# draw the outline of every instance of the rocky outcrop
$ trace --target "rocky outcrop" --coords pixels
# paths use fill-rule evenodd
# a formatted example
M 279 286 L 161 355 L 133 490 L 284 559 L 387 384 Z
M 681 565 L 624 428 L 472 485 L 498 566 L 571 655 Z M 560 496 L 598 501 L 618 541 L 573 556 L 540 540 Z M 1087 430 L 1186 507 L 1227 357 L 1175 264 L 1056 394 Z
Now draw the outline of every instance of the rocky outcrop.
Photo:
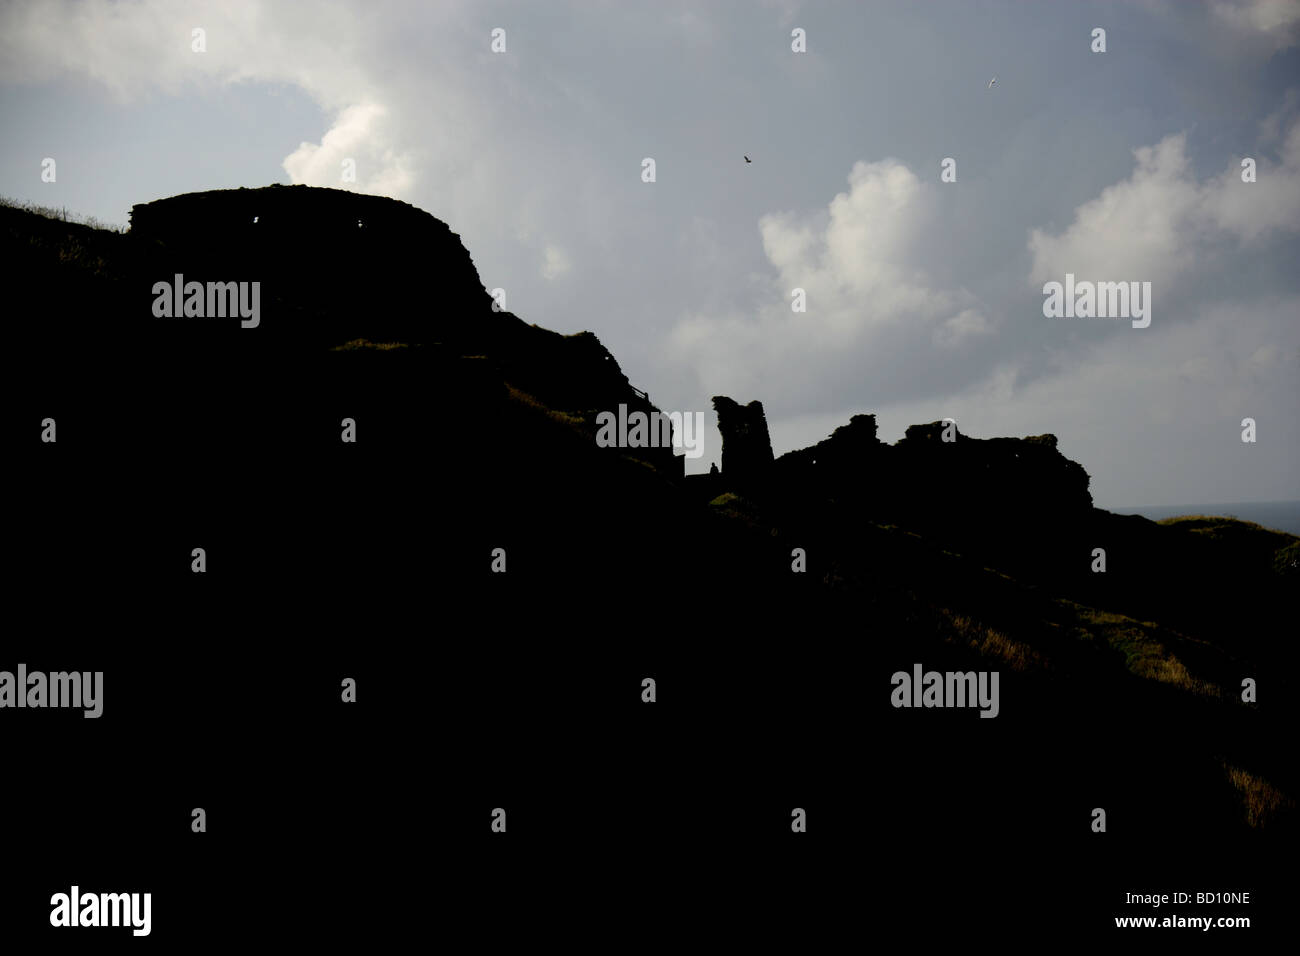
M 879 462 L 884 446 L 878 441 L 875 415 L 862 414 L 852 416 L 848 425 L 837 427 L 830 437 L 810 447 L 785 454 L 780 459 L 780 473 L 787 478 L 808 480 L 814 472 L 824 476 L 834 475 L 859 477 L 868 469 Z
M 1090 479 L 1083 467 L 1059 454 L 1056 437 L 1050 434 L 1021 438 L 973 439 L 961 434 L 955 423 L 936 422 L 910 426 L 894 448 L 897 467 L 912 495 L 899 488 L 902 498 L 922 496 L 933 502 L 957 495 L 982 511 L 1004 515 L 1052 515 L 1056 521 L 1081 518 L 1091 511 Z M 951 440 L 944 441 L 945 429 Z
M 742 407 L 727 397 L 714 397 L 723 444 L 723 474 L 692 482 L 702 496 L 738 491 L 789 519 L 814 512 L 905 527 L 1006 566 L 1050 562 L 1040 555 L 1050 554 L 1071 562 L 1096 532 L 1087 472 L 1059 452 L 1055 435 L 1021 438 L 973 439 L 960 433 L 955 422 L 939 421 L 910 426 L 902 439 L 891 445 L 880 442 L 874 415 L 856 415 L 820 443 L 784 454 L 772 462 L 766 421 L 759 401 Z
M 562 335 L 496 309 L 461 238 L 435 216 L 401 201 L 336 189 L 275 185 L 184 194 L 134 206 L 126 235 L 73 227 L 90 235 L 58 240 L 65 246 L 87 248 L 83 261 L 68 261 L 58 248 L 32 244 L 26 237 L 71 227 L 14 211 L 0 215 L 0 234 L 22 237 L 6 245 L 23 253 L 16 261 L 33 290 L 60 289 L 56 309 L 23 346 L 42 360 L 51 383 L 111 378 L 116 392 L 144 385 L 140 372 L 167 377 L 173 390 L 201 389 L 200 379 L 246 390 L 277 389 L 287 380 L 347 383 L 361 393 L 384 394 L 398 378 L 422 413 L 447 419 L 449 432 L 496 427 L 478 420 L 513 389 L 516 400 L 540 407 L 580 429 L 587 423 L 595 446 L 594 418 L 600 411 L 656 411 L 593 332 Z M 177 274 L 184 284 L 258 284 L 258 323 L 248 329 L 232 317 L 155 315 L 157 283 L 173 288 Z M 665 477 L 681 476 L 684 461 L 671 447 L 609 449 L 652 465 Z M 435 407 L 435 397 L 453 398 L 461 388 L 472 401 L 454 411 Z M 40 291 L 16 299 L 20 312 L 47 310 Z
M 963 514 L 969 514 L 974 503 L 977 511 L 1003 515 L 1030 514 L 1041 508 L 1059 518 L 1086 515 L 1092 507 L 1088 475 L 1081 466 L 1060 454 L 1054 434 L 1017 438 L 973 439 L 960 433 L 955 423 L 940 421 L 910 426 L 901 440 L 891 446 L 879 442 L 874 415 L 857 415 L 821 443 L 782 455 L 776 462 L 775 475 L 782 487 L 858 501 L 863 507 L 881 515 L 913 519 L 925 523 L 927 518 L 947 511 L 946 506 L 961 501 Z
M 431 214 L 398 200 L 326 188 L 275 185 L 263 188 L 218 190 L 180 195 L 132 207 L 129 238 L 148 250 L 158 279 L 171 280 L 171 273 L 182 273 L 187 281 L 261 281 L 262 343 L 289 349 L 337 345 L 357 339 L 412 344 L 454 343 L 465 350 L 485 352 L 511 333 L 512 317 L 491 311 L 491 300 L 459 235 Z

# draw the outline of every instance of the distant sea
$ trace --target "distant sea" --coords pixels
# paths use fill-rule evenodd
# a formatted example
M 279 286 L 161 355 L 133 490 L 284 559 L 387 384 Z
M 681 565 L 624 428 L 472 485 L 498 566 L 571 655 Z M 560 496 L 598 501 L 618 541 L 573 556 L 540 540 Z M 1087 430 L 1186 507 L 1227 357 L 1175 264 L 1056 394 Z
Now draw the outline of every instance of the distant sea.
M 1255 523 L 1265 527 L 1300 535 L 1300 501 L 1282 501 L 1278 502 L 1259 502 L 1179 505 L 1175 506 L 1143 506 L 1110 508 L 1104 509 L 1119 514 L 1137 514 L 1154 521 L 1185 515 L 1208 515 L 1227 516 Z

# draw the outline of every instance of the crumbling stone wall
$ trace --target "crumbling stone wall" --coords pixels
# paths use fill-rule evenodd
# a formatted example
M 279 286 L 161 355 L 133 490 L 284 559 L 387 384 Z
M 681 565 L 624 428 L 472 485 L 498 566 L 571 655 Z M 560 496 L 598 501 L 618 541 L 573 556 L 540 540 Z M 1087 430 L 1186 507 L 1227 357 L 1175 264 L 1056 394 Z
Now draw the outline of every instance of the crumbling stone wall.
M 723 445 L 721 454 L 723 475 L 726 479 L 743 481 L 763 476 L 767 473 L 774 460 L 768 428 L 762 404 L 757 399 L 744 406 L 725 396 L 715 396 L 712 400 Z
M 875 415 L 857 415 L 818 444 L 784 454 L 773 463 L 768 427 L 760 401 L 743 406 L 725 396 L 713 398 L 723 442 L 721 480 L 730 489 L 759 477 L 769 479 L 762 484 L 770 496 L 831 498 L 883 519 L 906 521 L 910 527 L 996 525 L 1003 520 L 1041 522 L 1044 517 L 1069 522 L 1083 521 L 1091 512 L 1090 478 L 1082 466 L 1060 454 L 1054 434 L 1017 438 L 974 439 L 962 434 L 955 424 L 939 421 L 910 426 L 902 439 L 890 446 L 879 441 Z

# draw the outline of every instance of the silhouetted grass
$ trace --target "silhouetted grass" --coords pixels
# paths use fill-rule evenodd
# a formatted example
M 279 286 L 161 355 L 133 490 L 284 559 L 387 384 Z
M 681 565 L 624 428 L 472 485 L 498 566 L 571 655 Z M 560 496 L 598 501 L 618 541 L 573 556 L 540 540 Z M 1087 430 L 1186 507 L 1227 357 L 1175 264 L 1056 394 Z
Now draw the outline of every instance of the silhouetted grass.
M 410 348 L 409 344 L 396 342 L 378 343 L 371 342 L 363 338 L 359 338 L 335 347 L 330 351 L 346 351 L 369 350 L 387 351 Z
M 1295 535 L 1265 527 L 1253 522 L 1246 521 L 1227 516 L 1185 515 L 1160 520 L 1156 523 L 1164 527 L 1173 528 L 1232 545 L 1254 548 L 1274 548 L 1283 547 L 1298 540 Z
M 22 201 L 0 196 L 0 206 L 25 211 L 52 220 L 86 226 L 92 229 L 120 234 L 128 232 L 127 226 L 104 222 L 92 216 L 81 216 L 70 212 L 64 207 L 58 208 L 45 206 L 29 201 Z
M 1294 802 L 1266 780 L 1241 768 L 1225 763 L 1224 767 L 1229 780 L 1241 796 L 1243 810 L 1247 824 L 1254 828 L 1266 828 L 1275 822 L 1281 810 L 1294 808 Z
M 944 607 L 941 611 L 951 627 L 952 632 L 948 639 L 952 642 L 963 644 L 982 656 L 993 659 L 1019 672 L 1047 669 L 1050 665 L 1041 654 L 1028 644 L 1012 639 L 1002 632 L 986 625 L 965 614 L 958 614 Z

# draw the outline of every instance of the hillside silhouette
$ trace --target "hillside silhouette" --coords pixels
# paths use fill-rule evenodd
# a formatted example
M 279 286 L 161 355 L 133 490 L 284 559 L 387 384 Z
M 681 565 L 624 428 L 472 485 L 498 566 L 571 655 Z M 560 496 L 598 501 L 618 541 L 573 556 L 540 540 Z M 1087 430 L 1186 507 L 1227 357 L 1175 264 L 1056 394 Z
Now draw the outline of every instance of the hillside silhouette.
M 0 240 L 13 277 L 5 291 L 21 320 L 9 347 L 11 373 L 32 384 L 20 402 L 21 420 L 58 419 L 58 446 L 27 474 L 32 492 L 61 502 L 53 527 L 27 543 L 30 580 L 65 561 L 69 529 L 89 527 L 117 543 L 137 575 L 171 575 L 160 554 L 195 537 L 175 527 L 182 515 L 236 556 L 247 585 L 293 608 L 295 631 L 369 628 L 377 607 L 408 599 L 421 628 L 456 645 L 464 694 L 488 690 L 468 665 L 491 657 L 456 635 L 504 635 L 522 660 L 578 660 L 603 648 L 661 646 L 722 689 L 712 717 L 729 727 L 725 752 L 678 754 L 697 780 L 724 787 L 755 778 L 772 749 L 811 733 L 837 742 L 820 773 L 881 810 L 880 853 L 911 839 L 943 840 L 976 830 L 1055 853 L 1062 845 L 1101 866 L 1086 823 L 1092 806 L 1106 807 L 1113 836 L 1228 855 L 1266 834 L 1294 834 L 1300 781 L 1286 730 L 1296 719 L 1294 613 L 1300 538 L 1230 519 L 1202 516 L 1157 523 L 1094 508 L 1085 467 L 1062 456 L 1054 436 L 974 439 L 939 422 L 914 424 L 896 444 L 880 442 L 872 414 L 857 415 L 817 445 L 775 457 L 759 395 L 714 398 L 723 443 L 720 473 L 687 477 L 671 449 L 597 447 L 596 414 L 620 407 L 656 411 L 593 333 L 558 334 L 494 309 L 467 249 L 444 222 L 403 202 L 330 189 L 274 186 L 189 194 L 134 206 L 129 232 L 106 231 L 0 205 Z M 1001 670 L 1003 711 L 995 722 L 889 707 L 889 675 L 921 662 L 931 670 Z M 195 281 L 261 281 L 260 326 L 245 330 L 237 319 L 155 318 L 153 286 L 179 273 Z M 803 655 L 810 668 L 783 690 L 762 689 L 787 655 Z M 772 700 L 768 712 L 741 720 L 746 677 Z M 508 551 L 508 587 L 488 570 L 495 547 Z M 358 446 L 338 440 L 343 417 L 357 421 Z M 1241 701 L 1243 678 L 1259 682 L 1258 703 Z M 330 602 L 337 589 L 370 597 L 356 604 Z M 807 572 L 791 573 L 794 548 L 806 551 Z M 1093 572 L 1094 548 L 1105 549 L 1106 572 Z M 214 606 L 211 627 L 236 623 Z

